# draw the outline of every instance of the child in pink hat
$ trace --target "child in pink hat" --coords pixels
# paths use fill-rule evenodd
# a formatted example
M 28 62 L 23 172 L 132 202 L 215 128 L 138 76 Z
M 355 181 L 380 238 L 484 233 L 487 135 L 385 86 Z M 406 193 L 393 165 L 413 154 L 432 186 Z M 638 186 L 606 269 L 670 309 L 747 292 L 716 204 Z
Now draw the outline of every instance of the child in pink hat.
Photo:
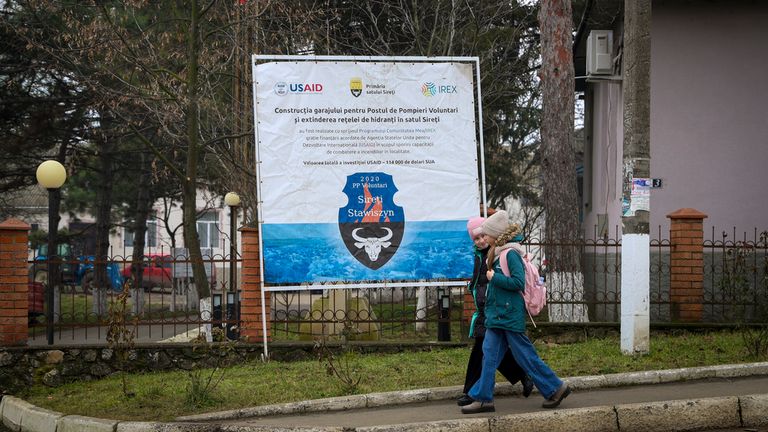
M 513 257 L 503 263 L 499 257 L 510 249 L 519 248 L 524 237 L 518 224 L 510 224 L 508 214 L 503 210 L 495 213 L 484 221 L 479 229 L 473 230 L 473 234 L 481 234 L 483 240 L 490 245 L 486 258 L 487 274 L 486 302 L 484 306 L 486 317 L 484 324 L 486 328 L 483 346 L 483 359 L 480 377 L 467 394 L 473 402 L 461 408 L 463 414 L 470 414 L 495 411 L 494 398 L 495 375 L 502 353 L 505 355 L 511 351 L 518 365 L 523 368 L 545 399 L 541 407 L 550 409 L 557 408 L 571 392 L 570 387 L 558 377 L 554 371 L 540 358 L 534 346 L 526 334 L 526 308 L 522 293 L 525 288 L 525 268 L 521 255 L 514 253 L 506 254 Z
M 482 217 L 473 217 L 467 221 L 467 229 L 470 237 L 474 243 L 474 266 L 473 275 L 468 288 L 473 297 L 476 309 L 471 319 L 469 335 L 474 341 L 468 362 L 463 392 L 457 401 L 458 406 L 464 406 L 472 403 L 473 399 L 467 395 L 469 391 L 481 375 L 483 359 L 483 342 L 486 329 L 484 325 L 485 316 L 484 311 L 486 292 L 488 281 L 486 274 L 487 269 L 486 260 L 489 245 L 484 239 L 480 232 L 480 228 L 486 219 Z M 533 384 L 514 359 L 508 349 L 498 367 L 498 371 L 513 384 L 521 380 L 523 384 L 523 395 L 528 398 L 533 388 Z

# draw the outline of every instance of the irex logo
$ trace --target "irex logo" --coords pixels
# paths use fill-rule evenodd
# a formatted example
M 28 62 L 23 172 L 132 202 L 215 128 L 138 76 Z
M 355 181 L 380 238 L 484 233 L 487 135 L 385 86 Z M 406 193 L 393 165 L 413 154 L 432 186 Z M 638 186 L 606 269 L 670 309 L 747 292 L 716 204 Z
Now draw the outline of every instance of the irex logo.
M 444 94 L 457 93 L 457 86 L 453 85 L 437 85 L 431 82 L 424 82 L 421 87 L 421 91 L 423 95 L 429 97 L 433 96 L 437 94 Z

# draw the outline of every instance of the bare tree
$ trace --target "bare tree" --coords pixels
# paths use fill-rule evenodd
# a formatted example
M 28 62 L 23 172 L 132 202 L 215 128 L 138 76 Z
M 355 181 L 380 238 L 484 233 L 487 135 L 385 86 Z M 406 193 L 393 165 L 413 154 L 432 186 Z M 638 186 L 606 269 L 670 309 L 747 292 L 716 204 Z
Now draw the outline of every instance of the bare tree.
M 172 1 L 154 2 L 102 2 L 74 5 L 29 1 L 30 8 L 61 17 L 64 28 L 51 48 L 82 71 L 84 83 L 100 96 L 104 107 L 164 163 L 169 173 L 175 177 L 182 192 L 184 242 L 189 251 L 196 288 L 200 299 L 210 297 L 210 290 L 203 263 L 196 223 L 198 214 L 197 193 L 200 188 L 214 189 L 217 185 L 216 177 L 224 177 L 221 161 L 214 156 L 231 147 L 230 141 L 249 132 L 233 131 L 230 109 L 232 86 L 231 61 L 236 50 L 232 29 L 236 5 L 194 1 L 184 6 Z

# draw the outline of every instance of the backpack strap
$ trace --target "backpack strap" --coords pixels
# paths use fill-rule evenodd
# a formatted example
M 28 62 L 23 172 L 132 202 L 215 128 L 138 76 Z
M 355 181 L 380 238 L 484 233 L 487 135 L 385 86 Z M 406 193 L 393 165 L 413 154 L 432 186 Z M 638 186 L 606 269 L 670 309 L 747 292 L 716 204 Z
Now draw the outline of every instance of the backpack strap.
M 522 258 L 520 259 L 525 259 L 527 254 L 522 248 L 519 244 L 515 243 L 509 248 L 502 250 L 499 256 L 500 264 L 502 271 L 505 275 L 505 276 L 510 277 L 510 273 L 507 259 L 507 255 L 510 250 L 514 250 Z
M 501 253 L 499 257 L 500 261 L 500 266 L 502 271 L 505 276 L 509 277 L 511 276 L 508 265 L 507 258 L 507 254 L 510 250 L 511 249 L 506 249 L 501 252 Z

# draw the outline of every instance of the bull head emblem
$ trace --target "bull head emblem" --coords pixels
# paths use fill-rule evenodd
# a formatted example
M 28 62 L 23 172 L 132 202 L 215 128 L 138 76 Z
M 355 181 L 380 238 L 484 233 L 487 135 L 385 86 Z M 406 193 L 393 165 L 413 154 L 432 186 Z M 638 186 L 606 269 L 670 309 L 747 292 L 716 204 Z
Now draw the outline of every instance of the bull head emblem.
M 353 244 L 358 248 L 365 248 L 365 251 L 372 262 L 377 261 L 382 248 L 388 248 L 392 243 L 388 241 L 393 237 L 393 233 L 391 229 L 384 227 L 382 228 L 388 232 L 385 236 L 379 238 L 375 237 L 369 237 L 365 238 L 361 237 L 356 233 L 363 228 L 357 228 L 352 231 L 351 235 L 356 242 Z
M 348 199 L 347 204 L 339 209 L 339 228 L 342 240 L 352 256 L 360 263 L 372 270 L 377 270 L 392 259 L 400 245 L 403 237 L 405 221 L 403 208 L 395 204 L 393 197 L 397 190 L 391 175 L 381 172 L 365 172 L 349 175 L 343 191 Z

